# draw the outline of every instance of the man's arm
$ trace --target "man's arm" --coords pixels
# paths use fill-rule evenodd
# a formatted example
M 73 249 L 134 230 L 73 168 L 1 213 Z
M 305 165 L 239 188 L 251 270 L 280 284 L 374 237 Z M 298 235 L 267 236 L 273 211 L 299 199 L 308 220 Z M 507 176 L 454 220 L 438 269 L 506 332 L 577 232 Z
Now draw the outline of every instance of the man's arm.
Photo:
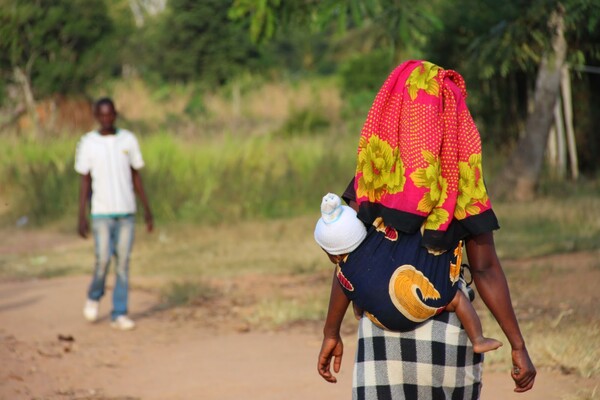
M 482 299 L 492 313 L 504 332 L 512 348 L 513 371 L 511 375 L 516 385 L 515 392 L 525 392 L 533 387 L 536 371 L 529 357 L 512 305 L 507 281 L 496 252 L 492 232 L 488 232 L 469 238 L 466 243 L 467 254 L 475 284 Z
M 134 189 L 141 201 L 144 208 L 144 217 L 148 232 L 152 232 L 153 228 L 153 217 L 150 208 L 148 200 L 143 185 L 141 176 L 138 170 L 131 168 L 132 173 L 132 177 Z
M 331 374 L 330 367 L 332 358 L 334 358 L 334 364 L 333 368 L 335 373 L 339 372 L 341 366 L 343 351 L 343 343 L 340 334 L 341 324 L 348 308 L 349 302 L 338 281 L 334 270 L 329 306 L 324 329 L 324 337 L 318 360 L 317 368 L 320 375 L 329 382 L 336 383 L 337 379 Z
M 87 214 L 87 205 L 91 188 L 91 174 L 89 173 L 81 176 L 80 182 L 79 205 L 78 228 L 78 233 L 82 238 L 86 238 L 89 231 L 89 226 Z

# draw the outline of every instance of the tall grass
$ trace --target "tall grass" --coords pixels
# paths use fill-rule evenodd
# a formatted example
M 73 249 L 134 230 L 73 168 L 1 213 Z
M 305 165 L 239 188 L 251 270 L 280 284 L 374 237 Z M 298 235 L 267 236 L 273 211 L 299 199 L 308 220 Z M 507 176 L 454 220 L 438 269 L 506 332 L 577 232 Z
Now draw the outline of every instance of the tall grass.
M 339 177 L 350 178 L 354 170 L 356 141 L 334 133 L 320 136 L 281 138 L 267 136 L 241 137 L 227 136 L 201 140 L 189 141 L 164 133 L 142 137 L 141 145 L 146 163 L 142 175 L 156 218 L 161 221 L 214 222 L 261 218 L 283 217 L 301 214 L 314 208 L 314 204 L 327 191 L 343 191 L 345 181 Z M 77 138 L 65 137 L 42 142 L 16 138 L 4 138 L 0 140 L 0 195 L 9 205 L 11 216 L 28 215 L 33 222 L 42 223 L 68 215 L 76 215 L 78 192 L 78 177 L 72 168 Z
M 67 138 L 40 142 L 24 137 L 4 136 L 0 141 L 0 200 L 7 205 L 9 215 L 16 216 L 27 215 L 31 221 L 44 222 L 73 211 L 77 205 L 78 180 L 73 168 L 75 147 L 77 139 Z
M 496 233 L 499 253 L 502 258 L 534 257 L 546 254 L 577 251 L 599 248 L 600 240 L 600 193 L 595 182 L 583 182 L 579 185 L 591 188 L 589 192 L 579 192 L 548 194 L 528 203 L 494 203 L 494 207 L 502 228 Z
M 149 192 L 154 193 L 153 200 L 158 215 L 169 220 L 184 220 L 194 222 L 208 222 L 233 221 L 237 219 L 282 217 L 301 214 L 314 204 L 314 199 L 329 190 L 340 190 L 339 176 L 349 176 L 353 173 L 354 155 L 353 146 L 346 141 L 328 137 L 280 139 L 263 136 L 243 139 L 236 137 L 227 137 L 193 143 L 183 143 L 163 134 L 148 139 L 144 149 L 148 166 L 145 176 Z

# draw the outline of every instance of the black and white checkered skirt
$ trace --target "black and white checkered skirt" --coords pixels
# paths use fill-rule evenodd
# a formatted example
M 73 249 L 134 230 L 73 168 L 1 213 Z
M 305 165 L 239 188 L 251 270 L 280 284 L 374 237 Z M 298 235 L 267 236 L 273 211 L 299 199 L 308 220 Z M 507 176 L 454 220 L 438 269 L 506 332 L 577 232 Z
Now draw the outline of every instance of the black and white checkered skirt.
M 374 325 L 368 318 L 362 318 L 359 325 L 358 340 L 353 381 L 353 400 L 396 400 L 400 399 L 413 400 L 456 400 L 479 399 L 481 383 L 483 356 L 472 352 L 472 346 L 455 313 L 444 312 L 421 325 L 413 331 L 401 333 L 383 330 Z

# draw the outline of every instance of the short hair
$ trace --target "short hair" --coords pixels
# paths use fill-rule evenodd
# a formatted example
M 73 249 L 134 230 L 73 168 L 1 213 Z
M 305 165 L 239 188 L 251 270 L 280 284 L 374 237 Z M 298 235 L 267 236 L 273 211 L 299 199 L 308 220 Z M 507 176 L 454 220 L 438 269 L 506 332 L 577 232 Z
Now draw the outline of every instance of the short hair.
M 95 114 L 101 106 L 106 105 L 110 106 L 116 113 L 116 109 L 114 103 L 112 99 L 108 97 L 104 97 L 99 99 L 94 103 L 93 110 Z

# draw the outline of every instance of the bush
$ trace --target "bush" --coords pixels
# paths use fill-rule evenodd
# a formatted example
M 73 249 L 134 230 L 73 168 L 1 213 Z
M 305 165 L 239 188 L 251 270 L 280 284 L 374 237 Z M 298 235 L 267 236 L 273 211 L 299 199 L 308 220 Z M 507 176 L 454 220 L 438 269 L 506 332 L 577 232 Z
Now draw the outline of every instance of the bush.
M 393 58 L 390 51 L 378 50 L 367 54 L 360 54 L 355 56 L 344 63 L 340 68 L 340 74 L 344 93 L 349 94 L 365 91 L 376 93 L 382 85 L 384 81 L 394 67 Z
M 290 116 L 284 124 L 278 131 L 278 135 L 285 137 L 288 137 L 300 135 L 313 134 L 321 132 L 330 126 L 330 120 L 318 110 L 304 109 L 302 110 L 293 111 Z

